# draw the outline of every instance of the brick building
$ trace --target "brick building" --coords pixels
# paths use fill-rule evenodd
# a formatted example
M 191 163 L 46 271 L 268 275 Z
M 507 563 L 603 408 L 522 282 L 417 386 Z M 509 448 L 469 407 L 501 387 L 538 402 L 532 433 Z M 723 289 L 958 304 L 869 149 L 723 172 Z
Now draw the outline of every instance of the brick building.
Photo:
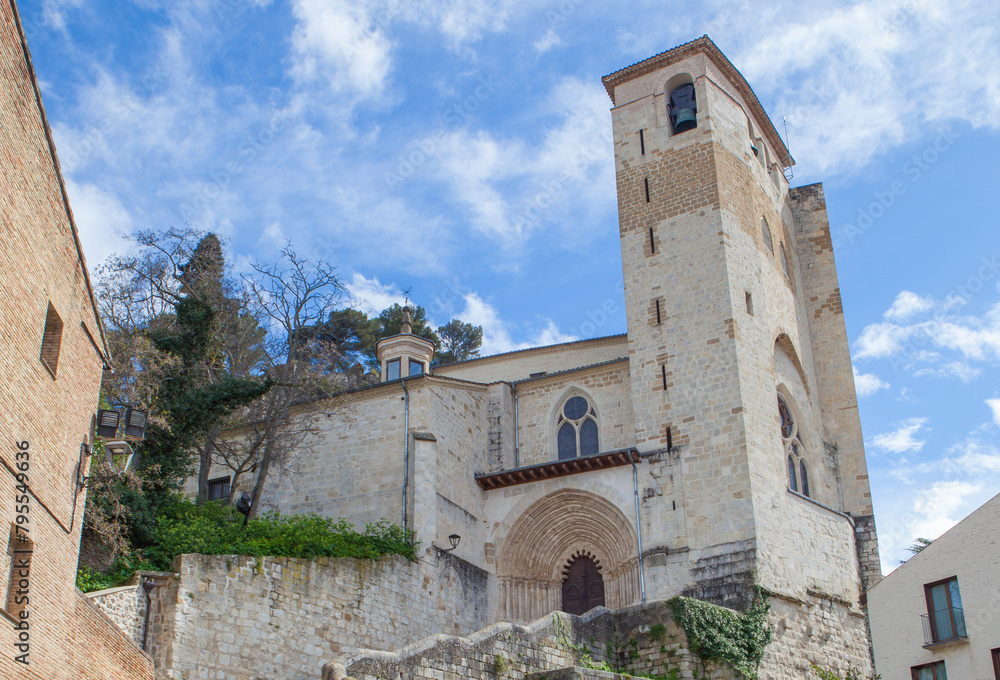
M 406 332 L 380 342 L 383 383 L 339 397 L 338 408 L 298 474 L 271 482 L 265 501 L 285 513 L 313 512 L 363 523 L 383 517 L 411 526 L 430 555 L 461 537 L 450 557 L 469 568 L 439 574 L 461 582 L 459 592 L 483 593 L 484 620 L 526 622 L 557 609 L 579 613 L 601 603 L 611 608 L 682 594 L 737 608 L 747 605 L 757 584 L 771 592 L 773 641 L 763 662 L 762 678 L 805 678 L 812 662 L 828 669 L 871 671 L 871 658 L 861 594 L 881 577 L 864 448 L 822 185 L 790 188 L 784 172 L 794 162 L 748 83 L 708 37 L 703 37 L 604 77 L 612 108 L 628 334 L 525 350 L 430 369 L 433 348 Z M 217 467 L 211 475 L 220 493 L 228 489 L 227 470 Z M 462 574 L 477 574 L 475 588 Z
M 74 587 L 86 492 L 77 484 L 80 466 L 87 465 L 91 431 L 107 349 L 98 312 L 15 2 L 7 0 L 0 4 L 0 170 L 2 218 L 0 229 L 0 467 L 0 677 L 51 680 L 86 678 L 116 680 L 152 677 L 152 661 Z

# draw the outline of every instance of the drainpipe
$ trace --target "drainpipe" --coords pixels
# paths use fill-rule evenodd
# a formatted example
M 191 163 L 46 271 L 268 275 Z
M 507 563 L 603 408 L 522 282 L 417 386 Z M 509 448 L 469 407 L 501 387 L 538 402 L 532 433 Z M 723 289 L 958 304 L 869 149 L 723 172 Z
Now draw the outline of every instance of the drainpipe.
M 404 477 L 402 491 L 402 508 L 403 524 L 404 530 L 408 525 L 407 495 L 409 468 L 409 393 L 406 385 L 406 381 L 404 378 L 401 382 L 405 395 L 404 399 L 405 403 L 404 408 Z
M 144 579 L 142 585 L 144 591 L 146 604 L 144 620 L 142 650 L 148 653 L 148 632 L 151 613 L 151 592 L 156 585 L 154 580 L 150 579 Z
M 515 456 L 514 464 L 514 468 L 519 468 L 519 440 L 518 417 L 518 400 L 516 383 L 511 383 L 514 401 L 514 435 L 515 439 L 514 444 L 515 448 L 514 452 Z
M 639 571 L 640 580 L 641 600 L 642 604 L 646 604 L 646 594 L 644 574 L 643 556 L 642 535 L 638 486 L 637 467 L 636 462 L 633 457 L 636 452 L 631 452 L 630 457 L 632 461 L 635 505 L 638 547 Z

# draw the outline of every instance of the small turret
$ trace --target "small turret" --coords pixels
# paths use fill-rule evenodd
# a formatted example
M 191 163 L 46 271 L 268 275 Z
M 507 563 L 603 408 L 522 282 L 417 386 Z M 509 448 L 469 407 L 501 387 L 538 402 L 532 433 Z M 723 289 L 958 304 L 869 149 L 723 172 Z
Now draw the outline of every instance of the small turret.
M 376 355 L 381 367 L 381 381 L 384 382 L 406 377 L 410 377 L 429 372 L 429 368 L 435 352 L 434 343 L 422 337 L 412 334 L 412 323 L 410 309 L 408 305 L 403 308 L 403 317 L 400 334 L 381 339 L 376 346 Z

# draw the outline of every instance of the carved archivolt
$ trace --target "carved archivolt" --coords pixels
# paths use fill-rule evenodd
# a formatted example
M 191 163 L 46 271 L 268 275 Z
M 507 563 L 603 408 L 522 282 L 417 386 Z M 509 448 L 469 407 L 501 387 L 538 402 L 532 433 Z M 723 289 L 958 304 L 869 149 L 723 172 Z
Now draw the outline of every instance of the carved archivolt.
M 634 527 L 625 514 L 608 500 L 590 492 L 573 489 L 564 489 L 545 496 L 527 508 L 517 519 L 499 547 L 498 574 L 502 615 L 506 620 L 529 621 L 561 607 L 561 586 L 565 571 L 574 555 L 586 555 L 598 564 L 605 582 L 607 606 L 615 608 L 633 604 L 638 598 L 637 543 Z

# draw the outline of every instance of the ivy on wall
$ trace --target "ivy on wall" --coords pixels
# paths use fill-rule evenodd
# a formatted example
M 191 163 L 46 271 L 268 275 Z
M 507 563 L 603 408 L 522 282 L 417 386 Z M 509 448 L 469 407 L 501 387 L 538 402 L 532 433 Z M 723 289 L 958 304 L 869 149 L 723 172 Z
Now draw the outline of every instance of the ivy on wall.
M 726 661 L 748 680 L 758 680 L 758 669 L 766 647 L 772 639 L 772 633 L 765 620 L 770 607 L 766 595 L 761 589 L 757 588 L 751 606 L 742 613 L 695 599 L 676 597 L 668 601 L 675 620 L 685 632 L 691 651 L 704 661 Z

